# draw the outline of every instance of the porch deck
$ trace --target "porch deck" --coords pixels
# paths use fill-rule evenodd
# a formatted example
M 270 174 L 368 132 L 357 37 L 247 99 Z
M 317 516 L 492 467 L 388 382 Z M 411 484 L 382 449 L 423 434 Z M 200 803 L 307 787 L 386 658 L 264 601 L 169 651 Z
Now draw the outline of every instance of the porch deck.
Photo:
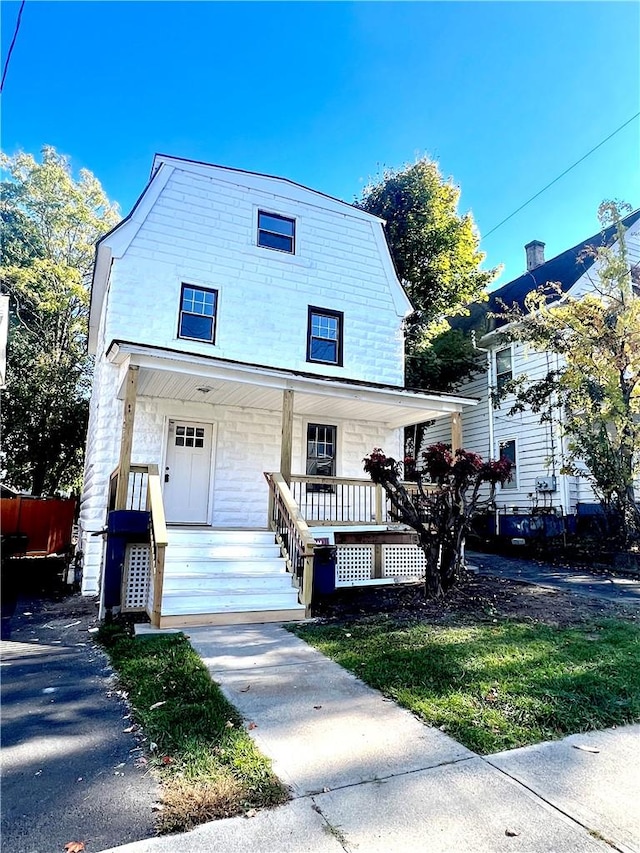
M 314 562 L 321 547 L 335 547 L 335 583 L 337 587 L 396 583 L 424 577 L 424 556 L 411 531 L 396 521 L 380 487 L 365 479 L 292 475 L 289 485 L 280 473 L 265 473 L 269 489 L 268 525 L 262 530 L 238 528 L 214 529 L 206 525 L 166 526 L 157 466 L 131 465 L 125 491 L 118 469 L 112 473 L 110 488 L 110 508 L 149 512 L 151 520 L 150 544 L 130 546 L 122 578 L 122 610 L 145 610 L 157 627 L 183 627 L 196 625 L 298 620 L 309 614 L 313 594 Z

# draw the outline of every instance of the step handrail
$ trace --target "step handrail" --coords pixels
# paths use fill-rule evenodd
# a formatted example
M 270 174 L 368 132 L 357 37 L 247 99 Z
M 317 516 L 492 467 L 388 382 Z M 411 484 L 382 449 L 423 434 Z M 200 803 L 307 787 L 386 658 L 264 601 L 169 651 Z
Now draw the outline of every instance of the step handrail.
M 147 491 L 147 500 L 150 513 L 151 566 L 152 575 L 150 590 L 152 594 L 150 615 L 152 624 L 156 627 L 160 625 L 165 563 L 165 553 L 168 542 L 168 536 L 158 466 L 150 463 L 147 467 L 148 474 Z
M 278 472 L 264 472 L 270 491 L 268 527 L 273 530 L 280 546 L 289 571 L 293 574 L 299 588 L 299 602 L 305 606 L 309 614 L 312 596 L 314 554 L 317 543 L 304 519 L 282 474 Z

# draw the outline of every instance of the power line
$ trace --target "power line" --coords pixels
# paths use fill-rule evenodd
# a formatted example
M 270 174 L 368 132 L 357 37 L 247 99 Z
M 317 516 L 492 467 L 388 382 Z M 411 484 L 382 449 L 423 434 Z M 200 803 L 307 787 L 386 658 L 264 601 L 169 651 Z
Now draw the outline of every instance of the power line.
M 13 36 L 7 55 L 4 66 L 2 77 L 0 84 L 0 94 L 2 93 L 9 64 L 10 59 L 14 48 L 21 22 L 22 14 L 26 0 L 22 0 L 20 8 L 18 13 L 15 30 Z
M 621 125 L 608 136 L 575 162 L 519 207 L 481 237 L 484 239 L 494 232 L 500 227 L 524 208 L 588 157 L 630 123 L 640 116 L 640 110 Z

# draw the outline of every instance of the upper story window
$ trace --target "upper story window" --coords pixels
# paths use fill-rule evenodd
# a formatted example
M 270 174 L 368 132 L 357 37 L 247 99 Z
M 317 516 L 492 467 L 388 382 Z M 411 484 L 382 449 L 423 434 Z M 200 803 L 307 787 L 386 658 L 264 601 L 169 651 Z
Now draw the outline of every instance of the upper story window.
M 512 359 L 512 351 L 511 347 L 506 347 L 496 352 L 496 381 L 497 391 L 500 392 L 506 383 L 513 378 Z
M 510 478 L 507 482 L 502 485 L 502 490 L 512 490 L 517 489 L 517 448 L 515 439 L 514 439 L 499 442 L 499 453 L 500 459 L 507 458 L 512 464 Z
M 308 312 L 307 353 L 307 361 L 330 364 L 341 366 L 342 362 L 343 313 L 310 306 Z
M 178 337 L 211 343 L 215 343 L 217 304 L 218 291 L 205 288 L 182 284 Z
M 257 241 L 259 246 L 265 247 L 293 254 L 295 250 L 295 220 L 275 214 L 262 211 L 258 211 L 258 234 Z

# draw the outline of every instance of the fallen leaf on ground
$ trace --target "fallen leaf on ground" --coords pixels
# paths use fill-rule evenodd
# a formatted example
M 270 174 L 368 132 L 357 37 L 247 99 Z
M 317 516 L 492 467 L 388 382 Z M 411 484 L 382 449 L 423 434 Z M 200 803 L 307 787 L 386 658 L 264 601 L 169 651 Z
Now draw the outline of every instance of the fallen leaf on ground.
M 162 759 L 162 763 L 166 765 L 172 763 L 172 758 L 169 756 L 165 755 Z
M 64 849 L 69 853 L 81 853 L 85 850 L 85 846 L 84 842 L 78 841 L 72 841 L 64 844 Z
M 250 722 L 248 725 L 248 730 L 252 730 L 258 727 L 256 723 L 254 722 Z
M 162 701 L 160 701 L 155 703 L 150 706 L 149 710 L 153 710 L 158 708 L 166 704 L 166 700 Z
M 599 748 L 593 747 L 586 745 L 573 744 L 572 746 L 577 749 L 591 753 L 597 754 L 601 751 Z

